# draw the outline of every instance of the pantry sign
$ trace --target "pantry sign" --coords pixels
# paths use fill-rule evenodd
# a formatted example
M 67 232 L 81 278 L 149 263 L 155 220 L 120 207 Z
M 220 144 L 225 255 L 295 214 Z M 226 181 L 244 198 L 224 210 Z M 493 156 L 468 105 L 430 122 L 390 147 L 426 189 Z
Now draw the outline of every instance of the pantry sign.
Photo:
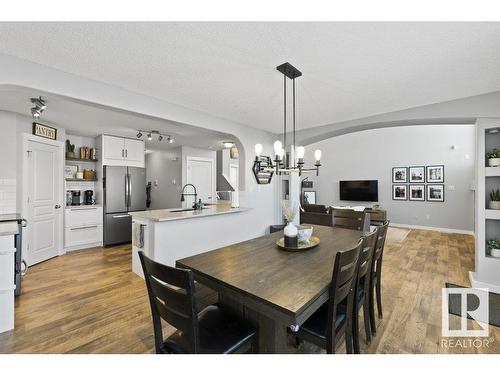
M 54 140 L 56 140 L 57 134 L 57 129 L 54 128 L 46 125 L 44 125 L 37 123 L 33 123 L 33 133 L 34 135 Z

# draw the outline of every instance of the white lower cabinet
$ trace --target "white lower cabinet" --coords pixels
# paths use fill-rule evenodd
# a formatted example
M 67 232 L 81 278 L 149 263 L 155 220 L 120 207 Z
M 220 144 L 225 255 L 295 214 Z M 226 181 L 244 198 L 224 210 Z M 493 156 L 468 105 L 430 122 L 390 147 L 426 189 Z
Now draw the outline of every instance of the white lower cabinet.
M 102 208 L 99 206 L 81 206 L 75 207 L 66 208 L 65 213 L 65 247 L 66 251 L 70 251 L 75 250 L 99 246 L 102 246 L 102 233 L 103 227 Z
M 14 239 L 14 235 L 0 235 L 0 332 L 8 331 L 14 328 L 14 291 L 15 287 L 14 282 L 14 260 L 15 254 Z

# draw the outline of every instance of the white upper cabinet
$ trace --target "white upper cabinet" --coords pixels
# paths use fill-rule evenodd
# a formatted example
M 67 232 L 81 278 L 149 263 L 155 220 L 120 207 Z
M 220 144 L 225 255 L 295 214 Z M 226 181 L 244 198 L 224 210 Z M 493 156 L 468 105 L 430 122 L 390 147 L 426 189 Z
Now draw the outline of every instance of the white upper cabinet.
M 102 138 L 102 161 L 103 165 L 129 166 L 138 167 L 145 167 L 145 156 L 144 154 L 145 150 L 144 141 L 113 136 L 103 135 Z
M 124 138 L 111 136 L 103 136 L 103 159 L 109 159 L 120 160 L 124 159 L 125 154 L 124 150 L 125 146 Z
M 145 152 L 144 142 L 143 141 L 124 138 L 125 143 L 124 147 L 125 151 L 125 159 L 132 161 L 144 162 Z

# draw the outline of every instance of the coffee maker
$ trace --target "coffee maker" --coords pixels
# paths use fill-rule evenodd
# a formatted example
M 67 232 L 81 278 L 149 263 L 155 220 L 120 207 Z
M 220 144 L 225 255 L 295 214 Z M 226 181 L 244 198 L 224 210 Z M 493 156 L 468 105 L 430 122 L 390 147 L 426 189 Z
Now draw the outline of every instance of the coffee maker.
M 81 196 L 81 192 L 78 190 L 71 190 L 72 198 L 71 204 L 72 206 L 79 205 L 81 204 L 80 200 Z
M 84 204 L 86 205 L 90 205 L 94 204 L 93 194 L 93 190 L 86 190 L 84 193 Z

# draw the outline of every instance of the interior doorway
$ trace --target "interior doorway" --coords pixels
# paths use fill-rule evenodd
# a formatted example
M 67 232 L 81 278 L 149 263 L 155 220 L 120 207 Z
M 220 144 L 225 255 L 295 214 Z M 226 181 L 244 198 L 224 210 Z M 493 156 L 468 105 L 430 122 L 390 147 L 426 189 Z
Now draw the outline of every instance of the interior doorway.
M 31 135 L 25 133 L 23 141 L 23 215 L 27 220 L 28 225 L 26 229 L 27 236 L 25 253 L 28 265 L 32 265 L 62 254 L 63 220 L 63 201 L 62 197 L 63 185 L 63 155 L 64 150 L 62 142 L 45 139 Z

